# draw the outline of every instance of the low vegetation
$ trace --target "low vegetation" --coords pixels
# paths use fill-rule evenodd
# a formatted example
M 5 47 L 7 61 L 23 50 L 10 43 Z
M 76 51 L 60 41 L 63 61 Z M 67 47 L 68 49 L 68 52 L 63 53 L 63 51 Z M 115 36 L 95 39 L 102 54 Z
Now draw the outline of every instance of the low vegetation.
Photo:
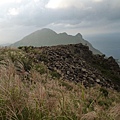
M 0 51 L 0 120 L 119 120 L 120 116 L 120 96 L 119 92 L 109 88 L 109 89 L 101 87 L 102 86 L 97 85 L 93 87 L 85 88 L 82 84 L 78 83 L 71 82 L 66 80 L 61 80 L 59 74 L 55 71 L 51 73 L 43 63 L 39 64 L 35 64 L 33 60 L 28 59 L 27 55 L 23 51 L 16 49 L 10 49 L 6 48 L 6 49 L 2 48 Z

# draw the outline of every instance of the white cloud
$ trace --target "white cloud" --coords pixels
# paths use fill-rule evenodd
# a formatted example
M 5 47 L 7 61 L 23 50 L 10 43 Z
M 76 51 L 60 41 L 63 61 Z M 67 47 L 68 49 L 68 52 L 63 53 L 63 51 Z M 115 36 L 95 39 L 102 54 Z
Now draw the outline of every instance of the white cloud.
M 16 0 L 0 0 L 0 4 L 11 2 L 14 2 Z
M 61 2 L 60 0 L 50 0 L 46 6 L 48 8 L 54 8 L 52 9 L 57 8 L 58 8 Z
M 10 8 L 8 11 L 9 16 L 10 15 L 14 15 L 12 16 L 17 15 L 19 14 L 19 10 L 16 8 Z
M 83 0 L 79 1 L 81 0 L 50 0 L 46 6 L 46 8 L 50 8 L 54 9 L 65 8 L 73 7 L 78 8 L 83 8 L 84 6 L 84 5 L 81 1 Z
M 23 0 L 0 0 L 0 4 L 13 3 L 19 3 Z
M 93 0 L 93 2 L 102 2 L 104 0 Z
M 39 0 L 34 0 L 35 2 L 39 2 Z

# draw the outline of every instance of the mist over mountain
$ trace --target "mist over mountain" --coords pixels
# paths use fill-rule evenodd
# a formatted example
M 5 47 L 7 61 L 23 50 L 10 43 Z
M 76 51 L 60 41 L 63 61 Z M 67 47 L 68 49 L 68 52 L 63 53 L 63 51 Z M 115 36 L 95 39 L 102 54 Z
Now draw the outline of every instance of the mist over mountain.
M 83 43 L 81 44 L 89 46 L 89 49 L 95 54 L 102 54 L 101 52 L 96 49 L 87 41 L 83 39 L 81 34 L 79 33 L 74 36 L 70 35 L 68 35 L 68 34 L 64 32 L 65 33 L 60 33 L 58 34 L 54 31 L 50 29 L 44 28 L 44 29 L 36 31 L 25 37 L 21 40 L 11 45 L 12 46 L 16 47 L 23 46 L 34 46 L 38 47 L 43 46 L 48 46 L 63 45 L 72 44 Z

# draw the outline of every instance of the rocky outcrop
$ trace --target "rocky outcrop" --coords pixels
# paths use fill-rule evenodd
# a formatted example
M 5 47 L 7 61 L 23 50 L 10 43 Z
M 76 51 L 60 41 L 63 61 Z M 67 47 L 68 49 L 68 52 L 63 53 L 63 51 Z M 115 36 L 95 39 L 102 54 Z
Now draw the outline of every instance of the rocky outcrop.
M 48 68 L 51 71 L 55 71 L 61 75 L 61 79 L 73 81 L 77 83 L 79 82 L 83 84 L 85 86 L 92 86 L 96 84 L 98 84 L 105 87 L 113 88 L 119 90 L 120 88 L 120 69 L 113 57 L 105 58 L 105 55 L 93 55 L 91 51 L 90 52 L 89 47 L 81 44 L 74 44 L 76 45 L 70 44 L 72 45 L 62 45 L 50 47 L 39 47 L 31 48 L 40 52 L 33 54 L 32 54 L 28 47 L 26 50 L 24 49 L 28 54 L 31 59 L 34 59 L 35 62 L 44 62 L 44 63 Z

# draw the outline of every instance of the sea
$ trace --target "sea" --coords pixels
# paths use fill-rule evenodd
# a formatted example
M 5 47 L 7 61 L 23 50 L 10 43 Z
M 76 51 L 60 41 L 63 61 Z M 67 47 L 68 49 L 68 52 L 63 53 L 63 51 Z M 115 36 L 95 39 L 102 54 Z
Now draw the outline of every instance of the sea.
M 115 33 L 113 34 L 107 34 L 92 36 L 87 36 L 86 39 L 88 41 L 93 45 L 93 47 L 99 50 L 104 54 L 105 54 L 107 58 L 108 57 L 112 56 L 116 59 L 120 61 L 120 33 Z

